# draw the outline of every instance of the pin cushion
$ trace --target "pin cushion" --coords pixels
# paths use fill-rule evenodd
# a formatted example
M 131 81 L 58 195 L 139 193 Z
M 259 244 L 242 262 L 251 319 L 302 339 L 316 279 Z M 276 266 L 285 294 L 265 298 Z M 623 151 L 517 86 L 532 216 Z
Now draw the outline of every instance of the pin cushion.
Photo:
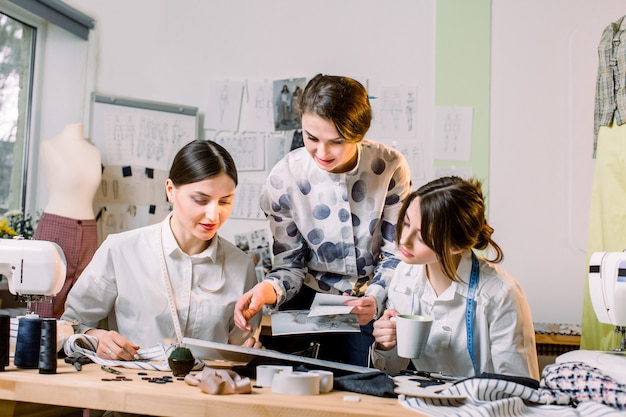
M 171 353 L 168 359 L 168 363 L 172 372 L 174 376 L 179 377 L 183 377 L 189 373 L 193 368 L 195 363 L 195 359 L 191 351 L 187 347 L 177 346 Z

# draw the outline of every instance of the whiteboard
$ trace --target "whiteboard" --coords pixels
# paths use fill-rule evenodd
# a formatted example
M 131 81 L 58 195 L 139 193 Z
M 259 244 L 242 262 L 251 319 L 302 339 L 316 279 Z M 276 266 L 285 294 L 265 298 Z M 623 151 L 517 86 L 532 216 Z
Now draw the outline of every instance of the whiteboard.
M 184 145 L 198 137 L 197 107 L 186 106 L 120 97 L 103 96 L 92 93 L 89 137 L 93 144 L 101 150 L 103 165 L 139 166 L 168 171 L 176 152 Z

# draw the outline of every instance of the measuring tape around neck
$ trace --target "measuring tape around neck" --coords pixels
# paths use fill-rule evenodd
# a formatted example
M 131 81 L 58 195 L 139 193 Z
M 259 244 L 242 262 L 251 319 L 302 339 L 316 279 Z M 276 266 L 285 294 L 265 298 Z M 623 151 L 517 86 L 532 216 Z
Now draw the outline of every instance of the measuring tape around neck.
M 466 326 L 468 350 L 472 363 L 475 375 L 478 375 L 478 370 L 474 354 L 473 337 L 473 328 L 475 313 L 475 294 L 477 289 L 479 277 L 479 265 L 478 260 L 474 252 L 471 252 L 472 258 L 472 266 L 466 302 Z

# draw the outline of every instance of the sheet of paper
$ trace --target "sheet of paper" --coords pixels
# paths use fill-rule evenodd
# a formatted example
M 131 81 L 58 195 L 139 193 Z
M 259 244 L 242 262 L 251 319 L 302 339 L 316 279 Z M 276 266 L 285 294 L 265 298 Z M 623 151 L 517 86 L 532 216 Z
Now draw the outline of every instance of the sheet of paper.
M 358 322 L 357 316 L 352 314 L 327 315 L 312 317 L 308 317 L 309 310 L 288 310 L 271 314 L 272 324 L 272 335 L 278 335 L 295 334 L 318 333 L 341 332 L 359 332 L 360 328 Z
M 355 306 L 347 306 L 327 305 L 329 306 L 323 305 L 317 305 L 319 306 L 312 307 L 307 317 L 315 317 L 320 316 L 333 315 L 350 314 L 350 312 Z
M 317 293 L 312 303 L 311 308 L 318 306 L 343 306 L 346 301 L 359 298 L 358 297 L 352 296 L 337 295 L 321 293 Z

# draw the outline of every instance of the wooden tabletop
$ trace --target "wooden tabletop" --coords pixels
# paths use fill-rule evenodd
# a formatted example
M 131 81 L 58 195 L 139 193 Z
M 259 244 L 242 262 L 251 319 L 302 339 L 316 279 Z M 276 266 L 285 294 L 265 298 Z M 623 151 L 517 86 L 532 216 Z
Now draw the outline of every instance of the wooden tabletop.
M 126 379 L 122 381 L 103 381 L 102 378 L 114 379 L 115 375 L 105 372 L 96 364 L 85 364 L 79 372 L 71 365 L 59 360 L 57 374 L 39 374 L 38 370 L 19 369 L 11 365 L 0 373 L 0 409 L 18 402 L 23 402 L 116 411 L 159 416 L 244 416 L 283 417 L 300 416 L 304 417 L 373 416 L 396 416 L 419 417 L 423 414 L 404 408 L 393 398 L 382 398 L 348 392 L 334 391 L 324 394 L 308 396 L 295 396 L 275 394 L 268 388 L 253 388 L 252 394 L 212 395 L 204 393 L 199 389 L 175 378 L 172 383 L 158 384 L 149 382 L 138 375 L 139 370 L 119 368 Z M 170 372 L 148 372 L 148 377 L 171 376 Z M 358 396 L 359 402 L 344 401 L 344 396 Z

